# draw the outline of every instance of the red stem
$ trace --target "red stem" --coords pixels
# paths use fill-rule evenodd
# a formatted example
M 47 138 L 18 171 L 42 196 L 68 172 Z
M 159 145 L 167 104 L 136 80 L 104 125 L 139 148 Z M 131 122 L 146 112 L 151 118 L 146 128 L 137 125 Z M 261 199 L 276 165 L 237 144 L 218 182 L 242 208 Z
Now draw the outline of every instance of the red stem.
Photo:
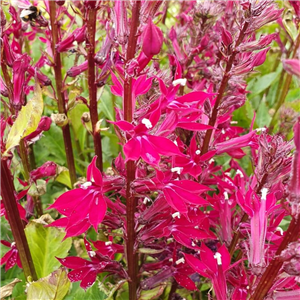
M 219 89 L 215 104 L 209 121 L 209 125 L 211 126 L 215 126 L 218 114 L 218 108 L 220 104 L 223 97 L 223 95 L 227 87 L 228 82 L 230 78 L 230 74 L 229 73 L 232 67 L 237 52 L 233 51 L 233 52 L 229 58 Z M 209 146 L 210 141 L 213 131 L 212 129 L 206 131 L 206 134 L 203 143 L 202 148 L 201 155 L 207 153 Z M 235 46 L 237 48 L 243 40 L 247 29 L 249 24 L 248 22 L 245 22 Z
M 22 221 L 20 217 L 15 196 L 15 191 L 11 173 L 7 165 L 7 161 L 2 159 L 1 160 L 1 194 L 7 216 L 11 229 L 18 251 L 24 272 L 26 281 L 29 275 L 35 282 L 37 280 L 37 276 L 35 270 L 31 255 L 27 241 Z
M 95 63 L 94 59 L 95 53 L 95 38 L 96 24 L 96 20 L 97 8 L 89 8 L 87 15 L 87 34 L 86 45 L 88 56 L 88 83 L 90 106 L 89 104 L 91 120 L 93 131 L 93 135 L 95 154 L 98 156 L 96 164 L 98 168 L 102 171 L 103 170 L 102 153 L 101 137 L 100 132 L 97 131 L 98 116 L 97 105 L 97 89 L 95 83 Z
M 135 220 L 134 216 L 136 209 L 137 203 L 136 199 L 132 193 L 130 186 L 135 177 L 135 165 L 134 161 L 128 161 L 126 165 L 127 169 L 126 205 L 127 225 L 127 243 L 126 247 L 128 268 L 128 273 L 130 278 L 129 285 L 129 300 L 137 300 L 138 272 L 138 256 L 135 250 L 135 242 L 136 238 L 135 225 Z M 130 33 L 127 46 L 127 50 L 126 61 L 130 61 L 134 57 L 136 49 L 137 39 L 137 30 L 139 23 L 139 18 L 140 8 L 141 4 L 140 1 L 135 1 L 133 5 L 131 21 Z M 132 106 L 132 80 L 130 77 L 125 79 L 124 86 L 124 117 L 126 121 L 131 122 L 132 120 L 133 107 Z
M 65 114 L 67 117 L 67 112 L 65 104 L 65 100 L 63 91 L 62 80 L 62 75 L 61 71 L 62 67 L 60 54 L 56 51 L 55 47 L 58 41 L 58 26 L 56 20 L 56 5 L 55 1 L 49 1 L 50 11 L 51 28 L 52 40 L 52 49 L 54 57 L 54 61 L 55 65 L 54 66 L 55 78 L 57 94 L 58 106 L 58 110 L 60 114 Z M 76 176 L 75 166 L 71 139 L 70 130 L 69 124 L 62 127 L 64 143 L 68 167 L 70 175 L 71 184 L 73 186 L 77 179 Z

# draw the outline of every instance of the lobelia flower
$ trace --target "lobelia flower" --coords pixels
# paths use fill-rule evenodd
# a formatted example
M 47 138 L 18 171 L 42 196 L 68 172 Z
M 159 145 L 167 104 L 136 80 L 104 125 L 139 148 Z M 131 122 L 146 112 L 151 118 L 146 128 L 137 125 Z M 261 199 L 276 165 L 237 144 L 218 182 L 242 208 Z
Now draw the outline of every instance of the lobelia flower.
M 57 258 L 61 264 L 68 268 L 74 269 L 73 271 L 69 272 L 68 277 L 71 282 L 81 281 L 80 286 L 81 288 L 85 289 L 85 290 L 93 285 L 96 279 L 98 273 L 109 272 L 107 273 L 118 274 L 120 277 L 127 278 L 127 275 L 122 266 L 119 262 L 112 260 L 108 256 L 101 253 L 97 247 L 97 243 L 93 245 L 98 249 L 95 252 L 92 248 L 89 242 L 85 239 L 84 240 L 85 246 L 90 259 L 91 260 L 86 260 L 80 257 L 75 257 Z M 112 247 L 111 242 L 106 246 L 112 249 L 113 254 L 119 252 L 117 244 L 115 249 Z
M 50 128 L 52 121 L 50 117 L 43 116 L 40 121 L 36 130 L 24 138 L 25 141 L 30 142 L 34 142 L 40 139 L 44 131 L 48 131 Z
M 159 117 L 154 114 L 152 114 L 149 119 L 144 118 L 141 123 L 136 126 L 126 121 L 111 122 L 119 127 L 123 131 L 132 137 L 128 141 L 124 146 L 124 153 L 126 157 L 126 161 L 131 160 L 137 160 L 141 158 L 146 162 L 151 165 L 158 165 L 160 159 L 160 155 L 170 156 L 175 155 L 184 156 L 173 142 L 166 138 L 153 135 L 148 133 L 151 128 L 155 126 L 158 121 Z
M 115 26 L 115 37 L 119 44 L 123 46 L 127 43 L 128 35 L 129 37 L 128 28 L 129 28 L 128 24 L 126 6 L 126 1 L 121 1 L 117 0 L 114 5 L 114 9 L 111 11 L 113 12 L 113 16 L 112 20 Z
M 149 191 L 159 191 L 163 194 L 165 199 L 168 203 L 176 212 L 184 214 L 188 214 L 188 208 L 187 204 L 194 205 L 205 205 L 209 203 L 198 194 L 211 190 L 209 187 L 205 186 L 193 181 L 189 180 L 172 180 L 173 174 L 171 173 L 167 174 L 160 171 L 156 169 L 156 176 L 148 179 L 138 179 L 134 181 L 134 188 L 137 193 L 143 193 Z
M 95 227 L 96 232 L 98 226 L 102 221 L 106 213 L 107 207 L 107 201 L 110 201 L 104 194 L 103 179 L 100 171 L 96 166 L 96 162 L 97 156 L 95 156 L 87 169 L 87 179 L 88 181 L 79 188 L 68 191 L 61 195 L 48 209 L 54 208 L 66 217 L 53 222 L 50 226 L 66 227 L 66 234 L 65 238 L 78 235 L 86 231 L 91 226 Z
M 4 246 L 11 248 L 1 259 L 0 261 L 0 265 L 6 264 L 5 267 L 5 271 L 7 271 L 11 268 L 16 265 L 20 268 L 22 268 L 22 266 L 18 251 L 15 242 L 10 243 L 10 242 L 3 240 L 0 241 Z
M 35 182 L 39 179 L 46 177 L 51 177 L 55 176 L 57 173 L 57 166 L 54 162 L 50 161 L 46 162 L 41 166 L 36 169 L 32 170 L 30 173 L 30 179 Z M 48 178 L 46 181 L 46 182 L 51 179 L 49 178 Z
M 85 40 L 86 32 L 86 25 L 82 26 L 84 27 L 78 28 L 77 28 L 72 32 L 64 39 L 60 42 L 55 45 L 57 46 L 55 46 L 58 53 L 65 52 L 69 50 L 69 49 L 73 47 L 73 42 L 81 43 Z
M 200 247 L 200 260 L 196 258 L 190 254 L 184 254 L 184 257 L 188 265 L 196 272 L 205 277 L 209 278 L 212 282 L 213 288 L 216 295 L 217 300 L 223 300 L 227 299 L 227 288 L 225 274 L 229 268 L 230 264 L 230 254 L 224 244 L 214 253 L 211 249 L 209 249 L 203 242 Z
M 276 203 L 276 199 L 273 193 L 268 193 L 268 188 L 263 188 L 261 192 L 262 194 L 260 198 L 250 188 L 244 197 L 238 190 L 236 193 L 236 199 L 238 203 L 249 216 L 250 218 L 250 234 L 249 232 L 250 239 L 249 241 L 250 247 L 248 255 L 248 260 L 253 272 L 259 275 L 263 269 L 266 265 L 265 254 L 266 250 L 265 242 L 268 228 L 267 227 L 267 223 L 269 215 L 277 208 Z

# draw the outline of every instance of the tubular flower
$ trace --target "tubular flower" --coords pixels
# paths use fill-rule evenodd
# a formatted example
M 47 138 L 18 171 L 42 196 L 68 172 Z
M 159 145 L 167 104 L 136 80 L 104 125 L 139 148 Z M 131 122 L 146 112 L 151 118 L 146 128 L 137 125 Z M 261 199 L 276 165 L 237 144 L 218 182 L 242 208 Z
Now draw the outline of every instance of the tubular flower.
M 189 254 L 184 254 L 185 259 L 188 265 L 196 272 L 203 276 L 208 278 L 212 280 L 213 288 L 215 292 L 217 300 L 222 300 L 227 299 L 227 289 L 225 277 L 225 272 L 229 269 L 230 263 L 230 254 L 224 244 L 215 253 L 202 243 L 200 249 L 200 256 L 201 260 L 197 259 L 193 255 Z

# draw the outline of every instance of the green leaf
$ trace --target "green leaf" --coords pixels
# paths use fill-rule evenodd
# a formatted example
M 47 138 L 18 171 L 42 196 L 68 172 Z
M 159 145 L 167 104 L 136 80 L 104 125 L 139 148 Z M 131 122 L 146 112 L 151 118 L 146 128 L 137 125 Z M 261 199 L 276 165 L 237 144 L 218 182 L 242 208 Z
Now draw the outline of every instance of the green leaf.
M 46 162 L 50 160 L 60 165 L 66 165 L 66 156 L 64 147 L 64 143 L 61 128 L 60 128 L 54 124 L 52 124 L 49 130 L 44 132 L 42 138 L 38 142 L 34 144 L 34 151 L 37 165 L 41 165 Z
M 32 99 L 28 101 L 26 105 L 22 107 L 15 121 L 8 134 L 6 145 L 6 150 L 3 155 L 7 155 L 7 152 L 11 150 L 14 147 L 18 145 L 21 139 L 27 136 L 31 133 L 35 131 L 40 121 L 43 110 L 43 103 L 42 92 L 40 87 L 37 82 L 35 85 L 34 95 Z
M 72 288 L 70 292 L 64 299 L 65 300 L 80 300 L 84 299 L 91 300 L 103 300 L 107 298 L 106 294 L 103 292 L 99 290 L 97 282 L 97 280 L 90 288 L 85 291 L 79 286 L 80 283 L 78 282 L 72 283 Z
M 58 269 L 45 278 L 42 278 L 35 282 L 29 283 L 27 290 L 27 300 L 62 300 L 65 296 L 69 290 L 70 286 L 70 281 L 67 276 L 67 273 L 65 269 Z
M 58 176 L 55 179 L 56 181 L 61 183 L 65 185 L 71 189 L 72 189 L 72 186 L 70 178 L 69 171 L 67 170 L 63 170 L 65 171 L 60 172 Z
M 112 98 L 112 94 L 110 93 L 105 89 L 103 89 L 103 92 L 99 101 L 99 107 L 107 119 L 114 121 L 114 108 Z
M 278 70 L 277 72 L 273 72 L 265 75 L 258 78 L 250 91 L 251 91 L 251 95 L 250 97 L 257 95 L 264 91 L 275 81 L 279 74 Z
M 142 290 L 141 295 L 138 300 L 149 300 L 158 299 L 159 296 L 163 293 L 166 286 L 166 283 L 163 284 L 153 289 L 149 290 Z
M 77 138 L 79 142 L 79 144 L 81 149 L 84 149 L 86 136 L 86 130 L 83 125 L 81 121 L 82 114 L 85 112 L 87 112 L 90 110 L 83 104 L 76 104 L 73 109 L 69 111 L 68 116 L 71 121 L 71 125 L 73 128 L 76 140 Z
M 54 227 L 45 227 L 44 224 L 39 223 L 40 218 L 39 220 L 33 220 L 29 222 L 25 229 L 25 231 L 29 246 L 35 268 L 38 278 L 45 277 L 55 270 L 60 266 L 60 262 L 55 257 L 66 257 L 69 250 L 71 248 L 72 240 L 71 238 L 67 238 L 66 240 L 62 241 L 65 235 L 64 232 Z
M 293 102 L 295 100 L 299 100 L 300 98 L 300 88 L 296 88 L 294 89 L 289 91 L 286 97 L 286 100 L 284 101 L 289 102 Z
M 262 100 L 259 106 L 256 117 L 256 122 L 257 126 L 261 128 L 261 127 L 268 126 L 271 120 L 271 116 L 269 114 L 268 108 L 264 100 Z

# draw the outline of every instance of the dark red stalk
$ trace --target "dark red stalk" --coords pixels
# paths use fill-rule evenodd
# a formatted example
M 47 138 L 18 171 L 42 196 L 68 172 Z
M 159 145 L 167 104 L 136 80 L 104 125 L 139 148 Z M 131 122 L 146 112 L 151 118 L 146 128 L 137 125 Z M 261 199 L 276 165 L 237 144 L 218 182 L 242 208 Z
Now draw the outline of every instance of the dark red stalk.
M 218 114 L 218 109 L 222 99 L 228 83 L 230 77 L 229 73 L 232 67 L 237 52 L 234 51 L 229 58 L 219 89 L 217 93 L 218 93 L 214 107 L 209 121 L 209 125 L 211 126 L 215 126 Z M 204 139 L 202 147 L 201 155 L 202 155 L 208 152 L 209 145 L 213 130 L 207 130 Z M 245 23 L 241 31 L 237 41 L 234 47 L 238 47 L 243 40 L 247 29 L 249 24 L 250 23 L 246 22 Z
M 273 259 L 262 276 L 256 288 L 254 293 L 249 300 L 263 300 L 274 283 L 279 271 L 283 264 L 283 261 L 279 257 L 281 253 L 288 245 L 290 243 L 298 240 L 300 236 L 300 222 L 299 218 L 297 219 L 293 218 L 290 224 L 285 236 L 276 253 Z
M 3 62 L 1 64 L 1 68 L 3 75 L 4 80 L 8 91 L 9 102 L 12 103 L 13 95 L 13 88 L 9 73 L 7 69 L 7 65 Z M 14 109 L 12 105 L 10 105 L 9 108 L 12 114 L 15 114 Z
M 87 38 L 86 45 L 88 56 L 88 83 L 89 95 L 90 105 L 89 103 L 91 120 L 93 131 L 93 135 L 95 154 L 98 156 L 96 164 L 98 168 L 102 171 L 103 170 L 102 153 L 101 137 L 100 132 L 97 132 L 98 113 L 97 108 L 97 88 L 95 84 L 95 63 L 94 59 L 95 53 L 95 42 L 96 20 L 96 16 L 97 12 L 96 8 L 89 8 L 87 14 Z
M 55 46 L 58 41 L 58 26 L 56 20 L 56 5 L 55 1 L 49 1 L 50 11 L 51 30 L 52 38 L 52 49 L 54 57 L 54 67 L 56 87 L 57 92 L 58 108 L 59 113 L 67 115 L 67 111 L 65 105 L 65 100 L 63 91 L 62 80 L 62 75 L 61 71 L 62 67 L 60 54 L 56 52 Z M 71 137 L 69 124 L 67 124 L 62 127 L 64 143 L 68 167 L 70 175 L 71 184 L 73 185 L 77 180 L 76 175 Z
M 134 161 L 128 161 L 126 165 L 127 171 L 126 203 L 127 227 L 127 242 L 126 246 L 128 269 L 128 273 L 130 278 L 129 285 L 129 300 L 137 300 L 138 270 L 138 256 L 134 248 L 136 236 L 135 227 L 135 220 L 134 216 L 136 209 L 137 201 L 133 194 L 132 194 L 130 186 L 135 177 L 135 165 Z M 135 55 L 137 40 L 137 30 L 139 23 L 139 17 L 141 2 L 136 0 L 133 5 L 131 21 L 130 33 L 127 46 L 126 62 L 130 61 Z M 124 83 L 124 117 L 126 121 L 131 122 L 133 109 L 132 104 L 132 80 L 129 76 Z
M 30 276 L 34 281 L 37 280 L 37 277 L 34 266 L 29 248 L 24 230 L 23 224 L 19 214 L 17 204 L 15 198 L 15 192 L 11 173 L 7 165 L 7 161 L 1 158 L 1 194 L 4 205 L 13 236 L 16 244 L 26 279 Z

